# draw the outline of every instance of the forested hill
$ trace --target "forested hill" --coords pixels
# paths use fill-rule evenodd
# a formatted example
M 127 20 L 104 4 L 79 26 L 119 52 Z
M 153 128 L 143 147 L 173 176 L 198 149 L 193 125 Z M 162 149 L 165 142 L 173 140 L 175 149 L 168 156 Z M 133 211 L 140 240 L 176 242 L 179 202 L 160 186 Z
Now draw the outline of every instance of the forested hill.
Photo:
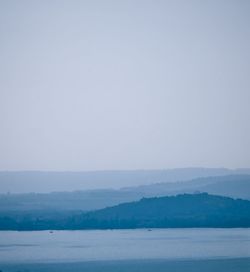
M 144 198 L 139 201 L 121 204 L 116 206 L 86 213 L 68 213 L 64 215 L 54 216 L 51 214 L 45 217 L 37 215 L 37 216 L 25 214 L 24 216 L 20 215 L 5 216 L 0 218 L 0 229 L 34 230 L 51 229 L 109 229 L 142 228 L 169 228 L 204 227 L 250 227 L 250 201 L 218 196 L 210 195 L 206 193 L 200 194 L 184 194 L 176 196 L 148 198 Z
M 236 200 L 231 198 L 211 195 L 204 193 L 199 194 L 186 194 L 175 196 L 166 197 L 144 198 L 137 202 L 127 203 L 93 212 L 88 213 L 81 217 L 74 218 L 80 220 L 75 224 L 81 228 L 149 228 L 188 227 L 250 227 L 250 201 L 242 200 Z

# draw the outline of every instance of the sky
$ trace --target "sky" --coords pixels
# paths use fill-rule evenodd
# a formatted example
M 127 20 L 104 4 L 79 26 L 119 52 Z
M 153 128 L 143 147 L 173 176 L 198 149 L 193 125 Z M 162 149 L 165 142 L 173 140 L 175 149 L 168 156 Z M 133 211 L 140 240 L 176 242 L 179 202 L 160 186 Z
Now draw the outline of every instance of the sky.
M 225 167 L 234 168 L 250 166 L 250 18 L 250 1 L 238 0 L 212 0 L 208 1 L 182 0 L 166 1 L 154 0 L 106 0 L 66 1 L 60 0 L 26 1 L 0 0 L 0 170 L 39 170 L 74 171 L 120 169 L 160 169 L 182 167 Z

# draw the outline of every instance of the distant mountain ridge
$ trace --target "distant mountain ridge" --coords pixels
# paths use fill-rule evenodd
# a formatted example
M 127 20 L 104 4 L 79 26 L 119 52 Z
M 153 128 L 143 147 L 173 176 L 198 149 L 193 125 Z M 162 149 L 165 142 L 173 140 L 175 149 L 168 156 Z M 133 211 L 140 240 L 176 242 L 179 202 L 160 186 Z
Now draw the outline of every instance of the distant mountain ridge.
M 174 195 L 184 193 L 192 193 L 196 191 L 205 192 L 224 196 L 228 196 L 233 198 L 237 198 L 250 199 L 250 175 L 230 175 L 226 176 L 218 176 L 204 177 L 193 179 L 189 181 L 184 182 L 166 183 L 160 183 L 142 186 L 140 186 L 133 188 L 124 188 L 124 190 L 131 190 L 135 191 L 142 192 L 148 196 L 152 196 L 157 195 L 157 196 L 166 195 Z
M 119 205 L 95 211 L 84 213 L 70 213 L 62 215 L 52 214 L 46 216 L 37 214 L 11 215 L 0 216 L 0 230 L 27 230 L 68 229 L 72 230 L 89 229 L 123 229 L 146 228 L 169 228 L 212 227 L 229 228 L 236 227 L 250 227 L 250 201 L 212 195 L 206 193 L 184 194 L 175 196 L 171 196 L 150 198 L 144 198 L 139 201 L 120 204 Z
M 61 192 L 46 194 L 6 194 L 0 195 L 0 212 L 21 211 L 48 211 L 52 210 L 57 211 L 64 211 L 82 210 L 86 211 L 100 209 L 126 202 L 136 201 L 144 197 L 168 196 L 186 193 L 202 192 L 235 198 L 250 199 L 250 175 L 232 175 L 228 176 L 206 177 L 183 182 L 167 183 L 161 183 L 135 187 L 123 188 L 119 190 L 94 190 L 70 192 Z
M 250 174 L 250 169 L 239 169 L 215 168 L 200 168 L 186 168 L 159 170 L 145 170 L 111 171 L 99 171 L 77 172 L 62 172 L 30 171 L 4 171 L 0 172 L 0 193 L 27 193 L 31 192 L 40 193 L 48 193 L 56 191 L 69 191 L 112 188 L 117 189 L 124 187 L 146 185 L 157 183 L 183 181 L 187 181 L 193 179 L 202 177 L 219 176 L 245 174 Z

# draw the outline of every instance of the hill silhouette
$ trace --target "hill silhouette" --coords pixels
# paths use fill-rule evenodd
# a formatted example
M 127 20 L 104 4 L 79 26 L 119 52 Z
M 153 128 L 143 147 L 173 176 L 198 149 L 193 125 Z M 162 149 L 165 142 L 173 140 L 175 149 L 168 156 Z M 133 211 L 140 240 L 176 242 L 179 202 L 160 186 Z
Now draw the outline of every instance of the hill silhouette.
M 250 175 L 231 175 L 227 176 L 206 177 L 195 179 L 189 181 L 173 182 L 165 182 L 148 185 L 125 188 L 118 190 L 107 189 L 105 190 L 96 190 L 65 192 L 57 192 L 46 194 L 39 194 L 35 193 L 25 194 L 4 194 L 0 195 L 0 213 L 23 211 L 28 212 L 35 211 L 36 213 L 42 211 L 74 211 L 78 210 L 87 211 L 95 210 L 117 205 L 123 203 L 128 202 L 137 201 L 144 197 L 153 197 L 177 195 L 179 194 L 199 192 L 206 192 L 210 194 L 246 199 L 250 200 Z
M 51 229 L 111 229 L 156 228 L 172 228 L 203 227 L 219 227 L 223 228 L 236 227 L 250 227 L 250 201 L 212 195 L 205 193 L 197 194 L 185 194 L 174 196 L 148 198 L 144 198 L 139 201 L 121 204 L 111 207 L 86 213 L 80 212 L 62 214 L 38 215 L 21 214 L 7 215 L 0 218 L 0 229 L 34 230 Z

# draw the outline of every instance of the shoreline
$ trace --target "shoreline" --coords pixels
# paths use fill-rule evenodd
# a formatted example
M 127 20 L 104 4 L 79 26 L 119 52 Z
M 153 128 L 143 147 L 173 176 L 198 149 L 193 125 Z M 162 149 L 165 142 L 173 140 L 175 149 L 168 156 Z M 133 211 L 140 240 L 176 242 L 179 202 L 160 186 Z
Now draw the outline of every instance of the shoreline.
M 219 230 L 236 229 L 240 229 L 244 230 L 246 229 L 250 229 L 250 225 L 249 227 L 165 227 L 167 228 L 162 227 L 156 228 L 158 227 L 148 227 L 128 228 L 111 228 L 103 229 L 99 228 L 87 229 L 31 229 L 33 230 L 25 229 L 19 229 L 21 230 L 15 229 L 0 229 L 0 233 L 9 232 L 17 232 L 21 233 L 28 232 L 52 232 L 51 234 L 53 234 L 53 232 L 76 232 L 82 231 L 86 232 L 91 231 L 130 231 L 143 230 L 147 231 L 168 230 L 181 230 L 185 229 L 190 230 L 201 230 L 208 229 L 208 230 L 212 229 Z
M 205 259 L 183 259 L 179 260 L 175 259 L 163 259 L 121 260 L 92 261 L 74 262 L 31 263 L 0 263 L 0 272 L 19 272 L 23 271 L 28 272 L 69 272 L 71 271 L 78 272 L 137 272 L 141 271 L 146 272 L 151 272 L 155 271 L 160 272 L 170 271 L 181 272 L 185 271 L 192 272 L 212 272 L 246 272 L 250 271 L 250 257 L 243 258 L 227 258 Z

